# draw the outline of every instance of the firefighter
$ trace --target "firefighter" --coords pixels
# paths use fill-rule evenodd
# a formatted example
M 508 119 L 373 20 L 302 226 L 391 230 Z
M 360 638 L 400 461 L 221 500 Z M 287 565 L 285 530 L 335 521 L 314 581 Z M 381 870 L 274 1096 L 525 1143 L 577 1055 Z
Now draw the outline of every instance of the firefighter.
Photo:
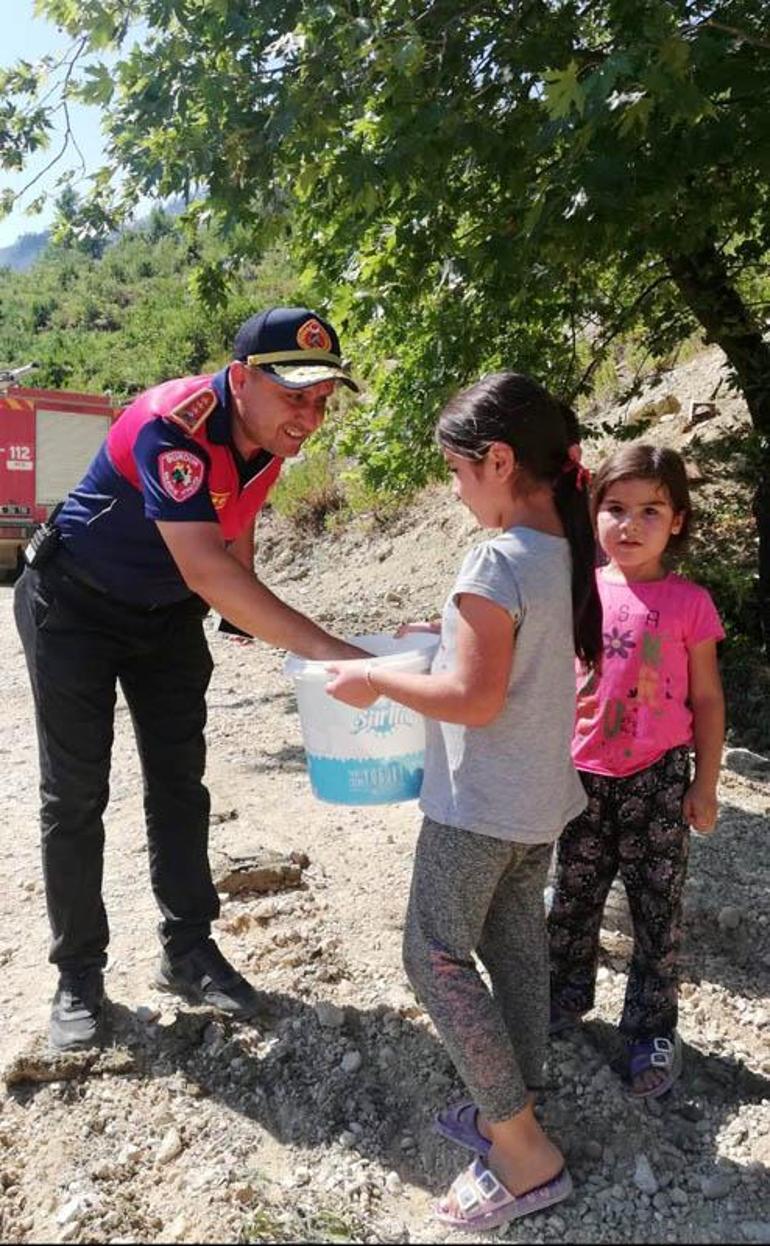
M 104 830 L 117 680 L 130 710 L 142 769 L 151 884 L 162 915 L 159 927 L 162 950 L 153 985 L 241 1020 L 254 1016 L 259 1000 L 254 988 L 227 962 L 210 935 L 220 908 L 208 865 L 209 793 L 204 785 L 206 694 L 212 667 L 202 621 L 212 606 L 233 629 L 313 659 L 340 659 L 361 654 L 276 597 L 254 574 L 254 523 L 286 459 L 296 456 L 324 419 L 327 400 L 338 384 L 358 390 L 342 361 L 338 336 L 332 326 L 309 309 L 277 307 L 249 318 L 236 334 L 232 360 L 219 373 L 167 381 L 143 393 L 123 411 L 82 479 L 27 552 L 28 564 L 15 589 L 15 617 L 24 648 L 35 704 L 39 747 L 43 868 L 52 938 L 49 959 L 60 972 L 50 1020 L 50 1040 L 58 1051 L 93 1046 L 103 1036 L 103 978 L 109 934 L 102 894 Z

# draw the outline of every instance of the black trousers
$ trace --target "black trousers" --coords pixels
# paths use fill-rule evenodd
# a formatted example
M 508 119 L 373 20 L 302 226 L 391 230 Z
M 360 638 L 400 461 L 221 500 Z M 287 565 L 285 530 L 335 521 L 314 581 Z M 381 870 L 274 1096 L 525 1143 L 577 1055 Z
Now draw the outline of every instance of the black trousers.
M 55 561 L 38 570 L 27 568 L 15 587 L 15 618 L 26 656 L 35 704 L 39 752 L 43 867 L 52 940 L 49 959 L 61 969 L 105 965 L 109 931 L 102 895 L 104 835 L 103 814 L 107 805 L 117 680 L 121 685 L 131 713 L 142 771 L 151 884 L 163 917 L 159 928 L 162 942 L 173 959 L 207 936 L 220 908 L 208 864 L 209 795 L 202 781 L 205 764 L 205 696 L 213 666 L 203 631 L 204 603 L 196 597 L 168 607 L 145 609 L 126 606 L 69 577 Z
M 669 1035 L 677 1026 L 679 959 L 682 937 L 682 902 L 691 834 L 682 814 L 683 800 L 690 781 L 689 749 L 684 746 L 671 749 L 651 767 L 623 778 L 580 772 L 589 801 L 587 809 L 568 825 L 558 841 L 553 903 L 548 917 L 552 1003 L 558 1008 L 581 1015 L 593 1008 L 602 914 L 610 886 L 618 871 L 624 881 L 633 923 L 634 945 L 619 1030 L 630 1041 Z

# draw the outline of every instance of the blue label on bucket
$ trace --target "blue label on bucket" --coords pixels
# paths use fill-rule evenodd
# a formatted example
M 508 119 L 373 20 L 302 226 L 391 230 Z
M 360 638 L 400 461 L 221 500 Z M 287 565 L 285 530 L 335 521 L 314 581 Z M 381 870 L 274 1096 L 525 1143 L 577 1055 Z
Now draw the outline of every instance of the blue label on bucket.
M 424 752 L 413 753 L 392 758 L 364 759 L 360 758 L 340 759 L 307 754 L 307 765 L 313 793 L 320 799 L 331 803 L 355 805 L 390 803 L 415 799 L 420 793 L 424 770 Z

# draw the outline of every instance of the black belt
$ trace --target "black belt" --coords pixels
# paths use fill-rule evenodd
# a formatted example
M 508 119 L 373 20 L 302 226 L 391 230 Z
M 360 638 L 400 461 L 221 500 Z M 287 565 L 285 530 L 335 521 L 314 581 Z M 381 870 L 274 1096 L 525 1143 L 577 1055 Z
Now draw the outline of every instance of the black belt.
M 152 613 L 188 602 L 194 595 L 181 599 L 177 602 L 157 603 L 145 603 L 129 602 L 117 597 L 103 586 L 85 570 L 67 550 L 60 546 L 53 558 L 42 570 L 50 570 L 56 575 L 104 601 L 129 611 L 141 614 Z

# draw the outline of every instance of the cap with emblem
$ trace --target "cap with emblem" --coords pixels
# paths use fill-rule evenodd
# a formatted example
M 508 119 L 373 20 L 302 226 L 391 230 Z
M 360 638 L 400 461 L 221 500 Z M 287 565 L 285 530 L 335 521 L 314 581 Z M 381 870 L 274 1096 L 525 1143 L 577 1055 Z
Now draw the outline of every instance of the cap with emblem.
M 304 388 L 326 380 L 339 381 L 358 393 L 359 387 L 349 374 L 342 358 L 339 339 L 333 327 L 314 312 L 306 308 L 290 308 L 278 307 L 254 315 L 241 326 L 235 337 L 233 357 L 251 366 L 263 368 L 277 382 L 289 388 Z

